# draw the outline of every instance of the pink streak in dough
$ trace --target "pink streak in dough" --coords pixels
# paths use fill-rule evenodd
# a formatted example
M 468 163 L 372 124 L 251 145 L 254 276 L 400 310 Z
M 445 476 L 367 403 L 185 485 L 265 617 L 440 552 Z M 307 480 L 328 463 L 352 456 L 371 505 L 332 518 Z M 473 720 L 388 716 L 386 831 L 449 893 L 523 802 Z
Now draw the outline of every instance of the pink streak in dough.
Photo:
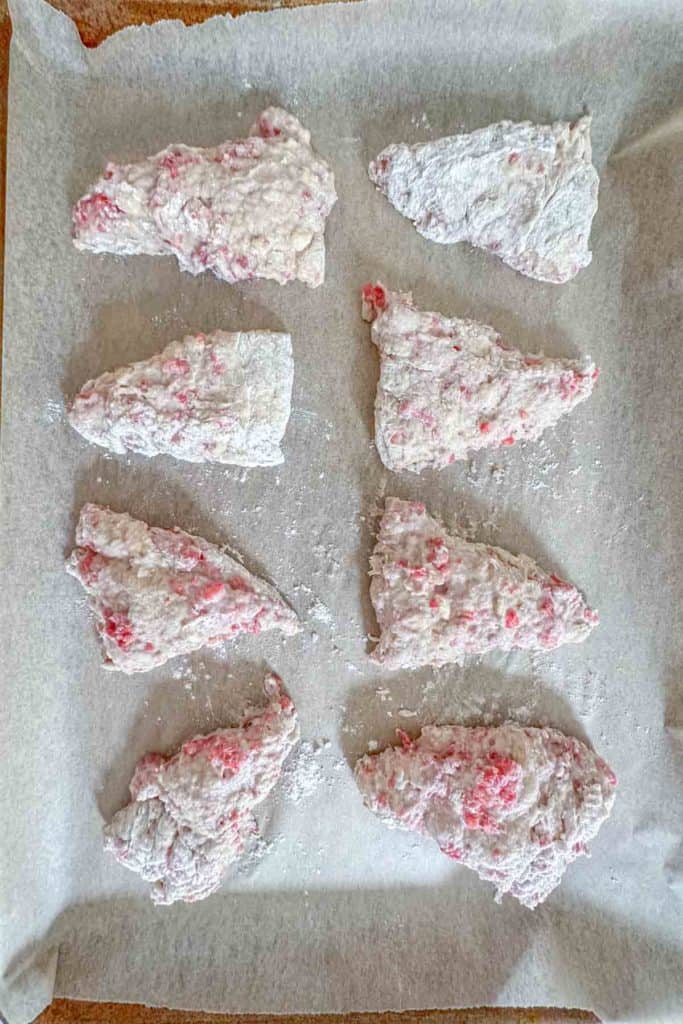
M 117 813 L 104 829 L 104 849 L 125 866 L 152 884 L 151 897 L 156 904 L 169 904 L 176 901 L 193 902 L 207 897 L 217 889 L 229 865 L 240 859 L 248 839 L 258 832 L 253 810 L 268 796 L 280 777 L 283 764 L 300 737 L 296 711 L 279 678 L 270 673 L 263 684 L 269 702 L 265 708 L 248 713 L 241 725 L 196 737 L 183 744 L 179 752 L 170 758 L 153 752 L 140 760 L 130 783 L 131 802 Z
M 590 395 L 599 372 L 591 360 L 569 360 L 526 354 L 504 342 L 493 328 L 476 322 L 417 310 L 410 295 L 393 292 L 378 283 L 365 285 L 362 291 L 363 317 L 372 323 L 371 336 L 380 353 L 380 375 L 375 404 L 375 441 L 382 462 L 392 471 L 422 472 L 425 468 L 441 469 L 483 448 L 506 448 L 521 440 L 534 440 Z
M 176 528 L 171 530 L 152 527 L 128 515 L 88 503 L 81 510 L 76 533 L 76 546 L 67 563 L 66 570 L 78 580 L 87 592 L 104 655 L 105 667 L 131 673 L 148 671 L 177 656 L 248 633 L 257 634 L 275 628 L 290 636 L 300 631 L 298 618 L 272 587 L 251 574 L 214 544 Z
M 499 727 L 427 726 L 414 741 L 398 729 L 401 746 L 359 759 L 354 773 L 366 805 L 389 827 L 413 831 L 434 839 L 443 853 L 475 871 L 481 878 L 495 883 L 497 901 L 509 893 L 530 909 L 543 902 L 560 882 L 568 864 L 584 853 L 608 816 L 614 801 L 616 777 L 605 761 L 583 743 L 554 729 L 525 727 L 510 723 Z
M 175 255 L 181 269 L 195 275 L 209 270 L 229 284 L 263 277 L 283 284 L 297 279 L 314 288 L 324 281 L 324 224 L 337 199 L 330 167 L 311 149 L 310 134 L 293 115 L 275 107 L 264 110 L 247 139 L 227 141 L 213 149 L 173 145 L 145 160 L 128 165 L 108 164 L 102 177 L 76 205 L 73 212 L 73 241 L 78 249 L 118 255 Z
M 149 456 L 165 454 L 193 462 L 213 462 L 246 466 L 276 465 L 284 461 L 280 446 L 290 414 L 293 368 L 291 337 L 287 334 L 262 331 L 234 332 L 217 331 L 209 335 L 199 334 L 171 343 L 159 354 L 88 381 L 76 396 L 69 411 L 69 422 L 87 440 L 120 454 L 130 450 Z
M 538 280 L 553 283 L 567 282 L 592 261 L 588 244 L 592 221 L 598 206 L 598 174 L 591 161 L 590 116 L 582 116 L 575 122 L 557 121 L 550 125 L 503 121 L 466 134 L 460 134 L 417 145 L 397 144 L 386 147 L 369 166 L 369 177 L 401 214 L 410 219 L 421 236 L 442 245 L 465 241 L 496 256 L 517 271 Z
M 427 513 L 424 504 L 387 497 L 377 540 L 371 559 L 370 595 L 380 628 L 380 639 L 371 657 L 389 669 L 460 663 L 466 655 L 480 655 L 495 649 L 547 651 L 563 644 L 585 641 L 599 619 L 573 585 L 543 570 L 528 556 L 510 554 L 502 549 L 447 534 L 441 523 Z

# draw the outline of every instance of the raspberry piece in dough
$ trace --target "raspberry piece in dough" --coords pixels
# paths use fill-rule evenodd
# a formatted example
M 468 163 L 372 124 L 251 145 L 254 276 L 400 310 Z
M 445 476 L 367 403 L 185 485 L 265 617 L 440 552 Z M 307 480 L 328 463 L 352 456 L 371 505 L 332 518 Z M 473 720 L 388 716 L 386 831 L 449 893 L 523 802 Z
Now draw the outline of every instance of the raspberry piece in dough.
M 102 177 L 76 205 L 73 212 L 73 239 L 77 249 L 119 255 L 175 255 L 181 269 L 195 275 L 208 270 L 229 284 L 263 277 L 284 284 L 298 279 L 313 288 L 323 283 L 325 262 L 324 225 L 337 199 L 331 169 L 310 147 L 310 134 L 294 116 L 277 107 L 264 110 L 247 139 L 227 141 L 217 147 L 204 149 L 175 144 L 145 160 L 128 165 L 108 164 Z
M 409 294 L 394 293 L 377 284 L 367 284 L 362 291 L 363 316 L 372 323 L 371 336 L 380 353 L 380 376 L 375 404 L 375 442 L 383 463 L 392 471 L 420 472 L 425 469 L 441 469 L 483 448 L 505 448 L 520 440 L 534 440 L 590 395 L 599 372 L 591 360 L 550 359 L 539 355 L 527 355 L 505 343 L 493 328 L 479 323 L 416 309 Z
M 131 673 L 148 671 L 179 655 L 187 654 L 206 645 L 231 640 L 243 633 L 257 634 L 275 628 L 290 636 L 301 630 L 296 615 L 273 588 L 256 577 L 214 544 L 176 528 L 172 530 L 158 528 L 98 505 L 86 504 L 81 511 L 76 533 L 76 546 L 67 563 L 67 571 L 78 579 L 87 592 L 103 650 L 105 667 Z
M 88 441 L 120 454 L 130 450 L 149 456 L 166 454 L 192 462 L 214 462 L 252 467 L 274 465 L 284 461 L 280 445 L 290 414 L 293 368 L 291 337 L 287 334 L 255 331 L 231 333 L 217 331 L 212 334 L 192 336 L 168 345 L 159 355 L 89 380 L 76 396 L 69 411 L 69 423 Z
M 369 176 L 397 210 L 412 221 L 418 232 L 429 240 L 443 244 L 467 242 L 494 255 L 519 272 L 543 282 L 564 283 L 592 261 L 588 245 L 592 221 L 598 206 L 598 174 L 591 162 L 590 117 L 585 116 L 572 123 L 561 121 L 548 125 L 503 121 L 467 134 L 461 134 L 418 145 L 397 144 L 386 147 L 369 166 Z
M 401 746 L 363 757 L 356 763 L 355 776 L 366 805 L 389 827 L 410 830 L 434 839 L 444 854 L 477 872 L 479 877 L 494 883 L 498 902 L 507 892 L 531 909 L 543 902 L 560 882 L 568 865 L 583 853 L 608 816 L 614 801 L 616 777 L 607 764 L 584 744 L 556 730 L 506 724 L 499 727 L 427 726 L 415 741 L 399 730 Z
M 547 651 L 562 645 L 585 640 L 598 621 L 598 613 L 589 608 L 580 592 L 571 584 L 543 570 L 526 555 L 515 556 L 499 548 L 449 535 L 435 518 L 427 514 L 423 503 L 387 498 L 371 563 L 370 595 L 380 628 L 380 640 L 371 657 L 391 670 L 460 663 L 466 655 L 480 655 L 495 649 Z
M 264 684 L 268 702 L 265 708 L 247 715 L 242 725 L 191 739 L 172 758 L 150 753 L 139 762 L 130 785 L 131 802 L 116 814 L 104 830 L 104 848 L 122 864 L 152 884 L 151 898 L 156 903 L 193 902 L 207 897 L 217 889 L 228 866 L 239 859 L 249 838 L 258 832 L 253 809 L 267 797 L 279 779 L 284 761 L 300 737 L 296 711 L 277 676 L 270 674 Z

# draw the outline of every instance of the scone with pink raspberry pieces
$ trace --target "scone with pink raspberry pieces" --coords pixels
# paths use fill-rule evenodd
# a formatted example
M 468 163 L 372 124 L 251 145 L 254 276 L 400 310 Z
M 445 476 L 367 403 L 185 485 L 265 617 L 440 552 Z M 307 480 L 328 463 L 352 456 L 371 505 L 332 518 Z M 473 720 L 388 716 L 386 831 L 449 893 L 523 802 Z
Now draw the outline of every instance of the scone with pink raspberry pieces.
M 216 731 L 185 742 L 173 757 L 150 753 L 138 763 L 130 785 L 131 802 L 116 814 L 104 830 L 104 848 L 122 864 L 152 884 L 151 897 L 156 904 L 170 904 L 176 901 L 193 902 L 206 898 L 217 889 L 228 867 L 238 860 L 258 830 L 253 811 L 268 796 L 280 778 L 283 764 L 300 737 L 296 709 L 278 677 L 270 673 L 264 685 L 268 702 L 265 708 L 248 711 L 241 726 Z
M 566 283 L 591 262 L 589 243 L 592 220 L 597 210 L 599 178 L 592 161 L 589 115 L 572 122 L 560 121 L 544 125 L 521 122 L 502 121 L 477 130 L 415 145 L 393 144 L 384 149 L 369 166 L 369 177 L 400 213 L 412 221 L 417 231 L 427 239 L 443 245 L 466 242 L 496 256 L 523 275 L 550 283 Z
M 104 655 L 104 667 L 130 673 L 149 671 L 176 656 L 187 654 L 209 645 L 233 640 L 241 634 L 278 630 L 289 636 L 301 630 L 296 614 L 270 585 L 252 575 L 241 564 L 212 543 L 177 528 L 171 530 L 148 526 L 145 522 L 94 504 L 87 504 L 82 508 L 76 532 L 76 546 L 67 563 L 66 570 L 80 582 L 87 594 Z
M 599 372 L 591 359 L 573 360 L 526 354 L 506 343 L 492 327 L 473 321 L 416 309 L 410 294 L 392 292 L 379 283 L 366 285 L 362 292 L 363 317 L 371 323 L 371 336 L 380 353 L 380 374 L 375 403 L 375 443 L 382 462 L 391 470 L 417 472 L 443 468 L 482 449 L 504 449 L 520 441 L 533 441 L 590 395 Z
M 387 497 L 376 544 L 370 562 L 370 596 L 380 628 L 380 639 L 371 657 L 389 669 L 403 669 L 459 663 L 468 655 L 482 655 L 494 649 L 548 651 L 564 644 L 584 641 L 598 622 L 598 615 L 573 585 L 545 571 L 526 555 L 516 556 L 496 547 L 449 535 L 439 521 L 427 513 L 424 503 Z
M 426 726 L 415 740 L 399 730 L 401 745 L 362 757 L 356 764 L 355 778 L 367 806 L 389 827 L 409 830 L 433 839 L 445 855 L 475 871 L 480 878 L 494 883 L 497 901 L 509 893 L 530 909 L 544 901 L 560 882 L 569 864 L 587 851 L 587 844 L 594 838 L 612 809 L 617 778 L 606 762 L 583 743 L 555 729 L 526 727 L 510 723 L 498 727 Z
M 164 454 L 192 462 L 213 462 L 251 467 L 275 465 L 283 462 L 281 444 L 290 414 L 293 368 L 291 338 L 288 334 L 262 331 L 230 332 L 218 331 L 208 335 L 200 334 L 174 342 L 152 358 L 109 372 L 87 382 L 75 397 L 68 412 L 69 422 L 85 439 L 119 454 L 131 451 L 148 456 Z
M 246 139 L 230 140 L 210 149 L 173 144 L 150 158 L 131 164 L 108 163 L 102 176 L 78 202 L 73 210 L 73 239 L 77 249 L 117 255 L 174 255 L 181 269 L 195 275 L 208 270 L 229 284 L 263 277 L 283 284 L 297 280 L 315 288 L 323 282 L 325 266 L 324 225 L 337 199 L 331 167 L 311 148 L 310 134 L 294 116 L 277 107 L 265 109 Z

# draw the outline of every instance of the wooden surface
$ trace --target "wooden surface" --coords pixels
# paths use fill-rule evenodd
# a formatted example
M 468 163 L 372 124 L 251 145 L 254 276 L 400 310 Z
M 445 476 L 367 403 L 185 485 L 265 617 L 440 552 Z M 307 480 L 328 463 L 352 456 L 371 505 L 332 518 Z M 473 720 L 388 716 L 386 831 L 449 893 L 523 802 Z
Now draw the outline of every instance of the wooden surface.
M 328 1015 L 310 1016 L 294 1015 L 285 1017 L 260 1015 L 226 1015 L 149 1008 L 135 1004 L 124 1004 L 81 1002 L 69 1000 L 55 1000 L 34 1024 L 265 1024 L 268 1020 L 281 1024 L 593 1024 L 597 1019 L 593 1014 L 582 1011 L 547 1009 L 480 1009 L 464 1011 L 421 1011 L 400 1013 Z
M 69 15 L 77 25 L 82 41 L 88 46 L 95 46 L 110 34 L 125 26 L 149 23 L 168 18 L 180 19 L 187 24 L 198 23 L 214 15 L 228 13 L 236 16 L 251 10 L 267 10 L 274 7 L 285 8 L 317 3 L 333 2 L 333 0 L 206 0 L 199 2 L 192 0 L 48 0 L 51 4 Z
M 241 14 L 248 10 L 262 10 L 272 7 L 291 7 L 310 2 L 332 2 L 325 0 L 219 0 L 196 3 L 190 0 L 52 0 L 53 5 L 73 17 L 85 45 L 95 46 L 110 34 L 126 25 L 148 23 L 164 18 L 179 18 L 189 25 L 220 13 Z M 576 1010 L 483 1008 L 469 1011 L 426 1011 L 398 1013 L 303 1016 L 270 1017 L 279 1024 L 419 1024 L 592 1024 L 598 1020 L 592 1013 Z M 265 1016 L 217 1014 L 151 1008 L 135 1004 L 98 1003 L 56 999 L 40 1016 L 34 1024 L 264 1024 L 269 1018 Z M 7 101 L 8 52 L 10 31 L 6 0 L 0 0 L 0 239 L 4 239 L 5 152 Z M 2 282 L 4 243 L 0 247 L 0 282 Z M 2 311 L 2 290 L 0 290 L 0 323 Z

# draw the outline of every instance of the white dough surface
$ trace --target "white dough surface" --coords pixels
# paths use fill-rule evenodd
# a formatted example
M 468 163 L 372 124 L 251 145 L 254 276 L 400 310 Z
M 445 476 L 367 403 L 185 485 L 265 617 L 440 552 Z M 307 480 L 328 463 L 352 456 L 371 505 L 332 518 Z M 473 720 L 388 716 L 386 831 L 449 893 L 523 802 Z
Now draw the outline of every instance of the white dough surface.
M 446 532 L 442 524 L 426 510 L 424 504 L 387 497 L 379 526 L 377 542 L 370 560 L 370 595 L 380 627 L 380 638 L 372 657 L 388 669 L 413 669 L 426 664 L 436 667 L 495 650 L 549 651 L 564 644 L 585 641 L 600 619 L 597 612 L 590 608 L 574 585 L 543 569 L 525 554 L 514 555 L 495 546 L 473 542 Z
M 311 149 L 310 134 L 295 117 L 280 108 L 268 108 L 261 113 L 246 139 L 229 140 L 209 150 L 174 144 L 146 160 L 126 165 L 108 163 L 103 175 L 73 208 L 73 240 L 79 250 L 118 255 L 175 255 L 181 269 L 196 275 L 208 270 L 227 283 L 265 278 L 284 284 L 297 279 L 314 288 L 324 281 L 325 258 L 324 237 L 325 222 L 336 200 L 333 175 L 327 164 Z
M 524 353 L 504 339 L 491 327 L 475 321 L 418 310 L 410 295 L 392 292 L 379 283 L 368 283 L 362 291 L 363 318 L 371 322 L 371 336 L 380 353 L 380 375 L 375 402 L 375 442 L 382 461 L 389 470 L 420 472 L 426 468 L 441 469 L 481 449 L 510 447 L 519 441 L 533 441 L 590 395 L 599 372 L 589 356 L 581 360 L 549 359 L 540 354 Z
M 197 334 L 169 344 L 157 356 L 104 374 L 85 383 L 69 406 L 69 422 L 85 439 L 120 455 L 130 450 L 148 456 L 165 454 L 192 462 L 215 462 L 249 467 L 275 465 L 283 461 L 281 442 L 289 419 L 294 368 L 290 335 L 255 331 L 236 332 L 216 331 L 209 335 Z
M 607 764 L 584 744 L 553 729 L 524 728 L 512 723 L 497 727 L 427 726 L 415 740 L 399 729 L 400 745 L 361 758 L 355 766 L 355 777 L 366 804 L 388 827 L 418 832 L 435 840 L 443 854 L 494 883 L 497 902 L 508 893 L 533 910 L 558 886 L 569 863 L 588 852 L 587 846 L 608 816 L 614 802 L 616 777 Z
M 597 205 L 598 174 L 591 161 L 591 117 L 583 116 L 575 122 L 559 121 L 547 126 L 503 121 L 474 131 L 415 145 L 400 143 L 387 146 L 369 166 L 370 178 L 402 215 L 410 219 L 423 237 L 443 245 L 465 241 L 496 256 L 517 271 L 542 282 L 565 283 L 591 262 L 588 240 Z
M 284 762 L 300 737 L 296 712 L 278 677 L 270 673 L 264 685 L 268 706 L 246 713 L 241 726 L 221 729 L 185 742 L 177 754 L 167 758 L 152 751 L 139 761 L 130 784 L 131 802 L 115 814 L 104 830 L 104 848 L 122 864 L 152 884 L 151 897 L 155 903 L 194 902 L 212 894 L 219 886 L 226 869 L 241 857 L 258 829 L 253 812 L 279 781 Z
M 149 671 L 172 658 L 212 645 L 235 641 L 243 633 L 255 635 L 274 628 L 289 636 L 300 630 L 296 615 L 265 581 L 257 579 L 222 549 L 177 527 L 172 530 L 151 527 L 125 513 L 88 503 L 81 509 L 76 534 L 76 545 L 67 562 L 66 569 L 85 589 L 103 651 L 104 666 L 130 674 Z

